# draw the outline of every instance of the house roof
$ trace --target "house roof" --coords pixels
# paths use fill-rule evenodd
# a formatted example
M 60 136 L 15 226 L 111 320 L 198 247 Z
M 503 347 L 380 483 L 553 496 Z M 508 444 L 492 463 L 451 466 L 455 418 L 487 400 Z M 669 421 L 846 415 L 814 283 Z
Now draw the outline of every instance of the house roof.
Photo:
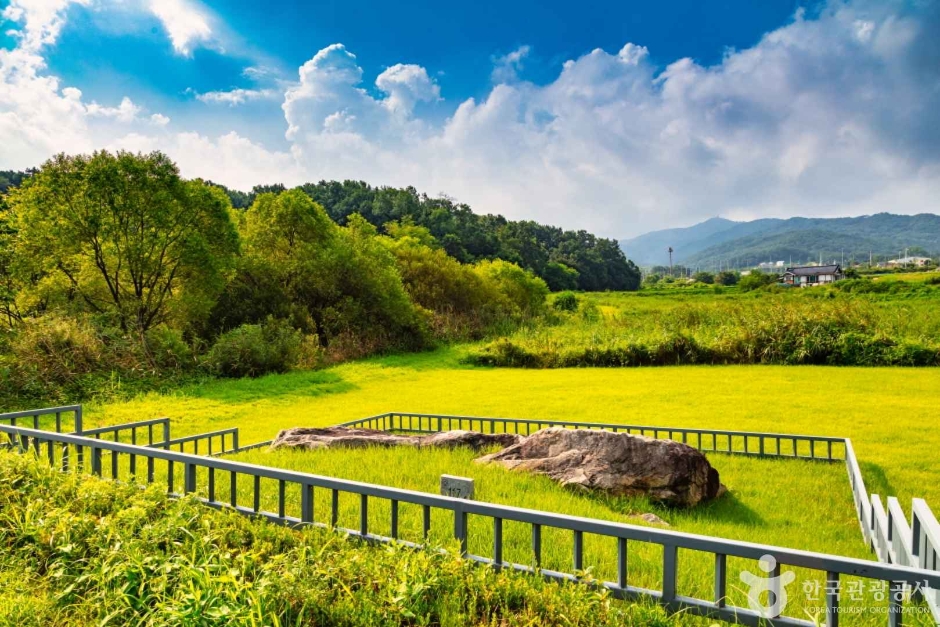
M 825 266 L 813 266 L 795 267 L 787 268 L 786 273 L 796 276 L 814 276 L 824 274 L 834 274 L 841 273 L 841 267 L 838 265 L 829 265 Z

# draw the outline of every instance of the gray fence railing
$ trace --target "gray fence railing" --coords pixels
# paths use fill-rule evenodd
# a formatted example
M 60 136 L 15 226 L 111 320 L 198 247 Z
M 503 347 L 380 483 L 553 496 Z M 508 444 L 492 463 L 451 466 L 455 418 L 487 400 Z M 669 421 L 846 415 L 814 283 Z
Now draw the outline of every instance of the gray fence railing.
M 369 541 L 386 542 L 399 539 L 399 512 L 402 505 L 418 506 L 423 509 L 424 537 L 429 537 L 432 510 L 445 512 L 450 521 L 445 532 L 458 543 L 465 558 L 496 567 L 534 572 L 559 581 L 580 581 L 584 570 L 584 537 L 588 534 L 614 540 L 617 580 L 600 583 L 618 598 L 646 597 L 672 609 L 743 624 L 811 627 L 817 623 L 792 616 L 764 616 L 747 607 L 732 605 L 728 595 L 728 559 L 759 560 L 771 555 L 776 561 L 775 575 L 783 565 L 819 573 L 828 587 L 837 587 L 844 578 L 860 578 L 882 583 L 890 591 L 886 614 L 889 625 L 900 626 L 909 588 L 940 590 L 940 572 L 783 548 L 466 500 L 231 461 L 222 459 L 54 432 L 0 425 L 0 431 L 17 450 L 45 458 L 54 466 L 103 476 L 103 455 L 111 456 L 111 478 L 120 479 L 120 457 L 146 461 L 145 482 L 154 483 L 156 462 L 167 463 L 166 490 L 172 495 L 201 493 L 197 498 L 214 507 L 231 507 L 237 511 L 289 525 L 318 525 L 337 529 Z M 713 598 L 707 600 L 679 593 L 679 551 L 707 553 L 714 564 Z M 631 585 L 627 564 L 628 551 L 636 542 L 657 546 L 662 554 L 662 578 L 657 590 Z M 542 536 L 549 531 L 572 535 L 570 571 L 547 570 L 541 567 Z M 531 566 L 504 560 L 503 528 L 510 523 L 528 525 L 531 531 Z M 468 552 L 469 516 L 485 518 L 493 532 L 491 549 L 485 556 Z M 351 495 L 359 502 L 359 528 L 338 528 L 340 494 Z M 389 504 L 388 535 L 376 533 L 368 512 L 377 500 Z M 263 510 L 261 504 L 261 480 L 277 482 L 277 512 Z M 827 625 L 838 624 L 840 594 L 827 592 L 824 603 Z M 315 519 L 315 490 L 331 494 L 328 523 Z M 238 476 L 251 477 L 252 507 L 238 504 Z M 288 491 L 300 500 L 299 516 L 288 515 Z M 184 479 L 181 493 L 174 487 L 174 465 L 182 466 Z M 229 490 L 218 490 L 218 473 L 229 473 Z M 932 527 L 918 532 L 936 547 L 938 539 Z M 69 466 L 69 459 L 90 460 L 88 469 Z
M 857 517 L 866 546 L 873 550 L 881 562 L 923 568 L 937 571 L 940 547 L 940 526 L 928 505 L 921 499 L 914 499 L 909 524 L 897 499 L 889 496 L 886 511 L 878 495 L 869 494 L 850 438 L 771 433 L 682 428 L 639 425 L 445 415 L 402 412 L 390 412 L 343 423 L 337 426 L 409 433 L 431 433 L 459 429 L 491 433 L 512 433 L 527 435 L 544 428 L 555 427 L 578 429 L 606 430 L 679 441 L 707 452 L 845 462 Z M 940 626 L 940 595 L 934 591 L 923 596 L 935 620 Z
M 131 444 L 155 445 L 170 440 L 170 418 L 157 418 L 148 420 L 110 425 L 83 431 L 80 435 L 97 439 L 104 439 L 109 437 L 114 441 L 129 440 Z
M 24 421 L 35 429 L 40 429 L 44 418 L 54 419 L 54 428 L 56 432 L 61 433 L 65 431 L 63 419 L 67 419 L 71 413 L 72 418 L 70 431 L 76 433 L 82 433 L 82 405 L 70 405 L 66 406 L 11 412 L 0 414 L 0 424 L 7 422 L 12 426 L 16 426 Z
M 408 433 L 433 433 L 452 430 L 466 430 L 487 433 L 508 433 L 528 435 L 545 428 L 556 427 L 575 429 L 608 430 L 613 432 L 647 436 L 658 439 L 669 439 L 684 443 L 703 451 L 747 455 L 797 458 L 827 461 L 840 461 L 845 458 L 845 439 L 836 437 L 724 430 L 667 427 L 610 423 L 597 423 L 534 419 L 523 419 L 391 412 L 342 423 L 336 426 Z
M 211 456 L 232 453 L 241 452 L 246 449 L 239 448 L 239 428 L 229 428 L 220 430 L 172 439 L 150 444 L 150 446 L 171 450 L 175 448 L 180 452 L 186 452 L 186 448 L 191 448 L 194 455 L 200 455 L 200 444 L 202 443 L 203 454 Z

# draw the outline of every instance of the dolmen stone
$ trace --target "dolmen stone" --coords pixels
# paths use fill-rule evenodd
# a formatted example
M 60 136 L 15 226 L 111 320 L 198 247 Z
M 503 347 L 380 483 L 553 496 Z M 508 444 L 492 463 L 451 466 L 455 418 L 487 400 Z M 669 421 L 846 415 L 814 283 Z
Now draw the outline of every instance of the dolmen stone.
M 524 438 L 515 434 L 485 434 L 471 431 L 455 430 L 423 436 L 397 435 L 381 431 L 340 427 L 312 428 L 297 427 L 280 431 L 271 445 L 271 449 L 281 449 L 292 448 L 306 450 L 326 448 L 351 448 L 403 446 L 448 448 L 465 447 L 478 451 L 496 446 L 505 447 L 519 443 Z
M 481 463 L 498 463 L 509 469 L 546 475 L 563 485 L 620 496 L 647 494 L 652 500 L 672 506 L 687 507 L 715 498 L 724 492 L 718 473 L 701 452 L 690 446 L 670 440 L 654 439 L 642 436 L 593 430 L 574 430 L 557 427 L 538 431 L 510 447 L 475 460 Z

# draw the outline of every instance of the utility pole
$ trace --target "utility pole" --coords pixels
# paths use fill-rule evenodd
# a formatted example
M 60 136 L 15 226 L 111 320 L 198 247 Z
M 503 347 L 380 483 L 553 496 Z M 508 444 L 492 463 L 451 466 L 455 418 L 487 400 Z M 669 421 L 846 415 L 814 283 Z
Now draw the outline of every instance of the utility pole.
M 674 250 L 672 246 L 668 247 L 669 260 L 670 272 L 670 276 L 674 275 L 673 274 L 673 254 Z

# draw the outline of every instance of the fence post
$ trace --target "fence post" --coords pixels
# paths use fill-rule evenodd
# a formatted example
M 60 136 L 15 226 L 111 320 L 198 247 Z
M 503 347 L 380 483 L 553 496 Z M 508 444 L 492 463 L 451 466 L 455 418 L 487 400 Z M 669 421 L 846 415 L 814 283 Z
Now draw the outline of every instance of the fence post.
M 101 449 L 93 446 L 92 445 L 91 450 L 92 457 L 91 464 L 92 474 L 96 476 L 101 476 L 102 470 L 102 456 Z
M 663 544 L 663 578 L 662 601 L 667 607 L 671 607 L 675 600 L 677 587 L 677 567 L 678 549 L 675 545 Z
M 163 423 L 163 434 L 164 442 L 168 442 L 171 438 L 170 437 L 170 428 L 169 421 L 167 418 L 167 421 Z
M 233 452 L 239 452 L 239 434 L 237 428 L 233 433 Z M 224 444 L 223 449 L 224 451 Z
M 75 408 L 74 414 L 74 425 L 76 434 L 81 434 L 83 431 L 83 425 L 82 406 L 80 405 Z
M 191 493 L 196 491 L 196 465 L 192 463 L 186 463 L 184 467 L 184 493 Z
M 467 555 L 467 514 L 464 510 L 463 504 L 458 500 L 454 505 L 454 537 L 459 541 L 460 547 L 460 553 L 462 557 Z

